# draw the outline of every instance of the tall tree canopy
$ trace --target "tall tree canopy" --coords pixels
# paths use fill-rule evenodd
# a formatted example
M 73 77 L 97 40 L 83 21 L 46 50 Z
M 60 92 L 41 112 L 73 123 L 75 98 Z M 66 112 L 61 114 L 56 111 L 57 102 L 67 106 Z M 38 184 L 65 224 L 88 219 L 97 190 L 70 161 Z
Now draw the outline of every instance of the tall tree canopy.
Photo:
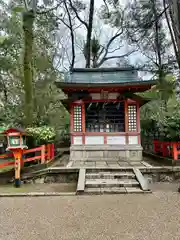
M 60 99 L 64 95 L 54 85 L 54 81 L 61 78 L 61 71 L 76 67 L 98 68 L 105 66 L 116 66 L 133 65 L 143 71 L 147 71 L 150 75 L 158 80 L 156 91 L 160 92 L 160 98 L 167 102 L 174 90 L 174 81 L 167 81 L 169 74 L 176 74 L 175 70 L 180 68 L 179 58 L 180 50 L 180 27 L 180 13 L 178 0 L 153 0 L 147 1 L 137 0 L 131 1 L 109 0 L 98 1 L 92 0 L 57 0 L 53 1 L 49 0 L 18 0 L 10 1 L 0 0 L 0 12 L 1 16 L 0 23 L 0 85 L 1 91 L 0 95 L 1 121 L 14 123 L 25 126 L 44 125 L 59 125 L 59 118 L 64 118 L 66 111 L 61 104 Z

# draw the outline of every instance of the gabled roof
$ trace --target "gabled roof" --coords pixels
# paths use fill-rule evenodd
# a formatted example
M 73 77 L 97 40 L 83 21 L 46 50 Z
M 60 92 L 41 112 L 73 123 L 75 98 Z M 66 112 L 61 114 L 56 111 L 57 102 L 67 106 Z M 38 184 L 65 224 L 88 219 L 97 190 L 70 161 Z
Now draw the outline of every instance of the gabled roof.
M 57 81 L 56 83 L 57 87 L 63 88 L 64 89 L 78 87 L 89 87 L 87 88 L 99 87 L 101 88 L 105 86 L 106 87 L 115 87 L 126 86 L 147 85 L 151 85 L 155 83 L 155 81 L 149 80 L 143 80 L 139 78 L 138 73 L 138 69 L 136 69 L 132 67 L 126 67 L 124 68 L 74 68 L 69 71 L 64 73 L 64 77 L 63 81 Z

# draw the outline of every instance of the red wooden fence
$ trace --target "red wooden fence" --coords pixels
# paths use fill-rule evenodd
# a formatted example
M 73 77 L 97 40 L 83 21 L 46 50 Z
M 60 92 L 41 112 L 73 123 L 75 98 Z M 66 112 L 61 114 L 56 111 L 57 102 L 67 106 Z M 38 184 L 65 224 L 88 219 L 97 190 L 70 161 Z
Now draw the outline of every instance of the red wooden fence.
M 25 150 L 23 152 L 23 157 L 21 163 L 22 167 L 25 162 L 36 161 L 38 163 L 47 163 L 53 160 L 54 156 L 54 144 L 46 144 L 48 145 L 43 145 L 39 147 L 31 149 Z M 14 161 L 10 161 L 12 162 L 5 162 L 1 164 L 0 163 L 0 168 L 6 167 L 7 166 L 14 165 Z M 0 155 L 0 159 L 4 159 L 12 157 L 13 159 L 13 153 L 8 153 L 6 154 Z M 40 153 L 37 156 L 33 157 L 26 158 L 26 154 L 34 152 L 35 152 Z
M 165 142 L 157 140 L 154 140 L 153 142 L 154 148 L 154 152 L 157 153 L 161 154 L 164 157 L 171 157 L 175 160 L 178 160 L 178 156 L 180 155 L 180 142 Z

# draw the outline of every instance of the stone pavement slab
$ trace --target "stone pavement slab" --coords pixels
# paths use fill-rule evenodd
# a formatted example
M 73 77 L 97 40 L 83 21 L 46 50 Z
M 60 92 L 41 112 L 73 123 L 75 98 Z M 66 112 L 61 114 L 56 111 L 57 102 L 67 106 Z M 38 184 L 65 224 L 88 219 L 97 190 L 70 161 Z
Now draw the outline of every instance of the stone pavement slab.
M 128 194 L 129 193 L 143 193 L 143 189 L 142 191 L 141 189 L 137 187 L 138 188 L 132 187 L 125 187 L 125 188 Z
M 129 167 L 130 166 L 128 162 L 122 162 L 118 161 L 119 166 L 122 167 Z
M 139 168 L 141 167 L 146 168 L 152 167 L 152 166 L 144 161 L 105 161 L 101 160 L 99 161 L 79 161 L 71 162 L 72 166 L 71 164 L 70 167 L 89 167 L 87 168 L 93 167 L 91 168 L 97 167 L 112 168 L 129 167 L 135 167 Z
M 120 166 L 117 161 L 116 163 L 107 162 L 107 166 L 110 167 L 117 168 L 115 167 L 119 168 Z
M 90 167 L 94 168 L 96 165 L 95 161 L 88 161 L 84 162 L 84 164 L 85 167 Z
M 107 161 L 96 161 L 96 167 L 108 167 L 107 163 L 105 162 Z
M 1 198 L 0 210 L 1 236 L 0 238 L 4 240 L 82 240 L 179 240 L 180 232 L 179 221 L 180 223 L 180 194 L 169 192 L 154 192 L 156 193 L 142 195 L 136 194 L 109 195 L 91 196 L 43 197 L 34 198 L 30 197 L 14 198 Z

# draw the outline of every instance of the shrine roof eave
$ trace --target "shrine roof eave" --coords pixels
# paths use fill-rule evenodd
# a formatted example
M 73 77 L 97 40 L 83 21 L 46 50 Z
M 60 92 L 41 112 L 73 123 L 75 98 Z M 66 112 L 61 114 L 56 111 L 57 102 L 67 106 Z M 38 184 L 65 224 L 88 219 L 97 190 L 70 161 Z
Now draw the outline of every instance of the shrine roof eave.
M 100 88 L 104 89 L 113 88 L 120 88 L 127 89 L 131 87 L 141 87 L 146 90 L 150 88 L 151 86 L 156 84 L 156 81 L 154 80 L 143 80 L 141 81 L 136 81 L 116 83 L 83 83 L 65 82 L 55 82 L 56 86 L 64 91 L 72 89 L 72 90 L 87 89 L 93 89 Z
M 139 102 L 140 106 L 140 107 L 147 103 L 151 101 L 152 99 L 139 96 L 133 93 L 126 93 L 123 95 L 127 98 L 129 98 L 138 102 Z M 70 111 L 72 101 L 69 99 L 65 99 L 61 100 L 62 103 L 65 108 L 69 111 Z
M 140 70 L 133 67 L 129 66 L 130 67 L 126 66 L 128 67 L 118 67 L 106 68 L 108 67 L 104 68 L 75 68 L 71 69 L 71 71 L 72 73 L 77 72 L 89 72 L 87 73 L 92 72 L 115 72 L 128 71 L 132 71 L 137 70 L 135 71 Z

